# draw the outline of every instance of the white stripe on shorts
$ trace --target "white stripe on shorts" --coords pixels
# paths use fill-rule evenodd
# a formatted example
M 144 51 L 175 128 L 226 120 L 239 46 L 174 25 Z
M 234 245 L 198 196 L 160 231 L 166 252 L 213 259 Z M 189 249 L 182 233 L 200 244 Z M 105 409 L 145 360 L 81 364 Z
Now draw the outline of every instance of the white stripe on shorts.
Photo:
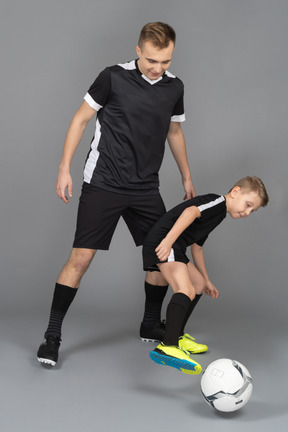
M 173 262 L 175 261 L 175 257 L 173 248 L 171 248 L 171 250 L 167 260 L 169 262 Z

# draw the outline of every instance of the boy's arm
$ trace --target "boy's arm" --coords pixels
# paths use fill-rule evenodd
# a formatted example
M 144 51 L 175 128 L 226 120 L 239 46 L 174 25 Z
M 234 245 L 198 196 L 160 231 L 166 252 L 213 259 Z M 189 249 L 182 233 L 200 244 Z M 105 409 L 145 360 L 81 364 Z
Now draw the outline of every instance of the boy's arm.
M 207 271 L 204 257 L 203 248 L 197 244 L 195 243 L 191 245 L 191 252 L 193 260 L 195 266 L 202 275 L 204 278 L 206 283 L 205 292 L 206 294 L 211 296 L 213 299 L 218 297 L 218 291 L 214 285 L 212 283 L 209 278 Z
M 161 261 L 167 260 L 171 250 L 173 244 L 182 233 L 189 225 L 193 223 L 195 219 L 201 216 L 200 210 L 196 206 L 192 206 L 186 208 L 181 214 L 171 229 L 166 236 L 157 247 L 155 250 L 158 257 Z
M 185 140 L 181 126 L 180 122 L 171 122 L 167 136 L 167 140 L 174 158 L 177 164 L 182 177 L 182 181 L 185 192 L 185 196 L 184 199 L 189 199 L 193 198 L 196 194 L 194 186 L 192 182 L 191 177 L 190 170 L 187 157 L 186 146 Z
M 75 114 L 69 127 L 67 133 L 65 140 L 63 152 L 59 168 L 59 172 L 56 185 L 56 190 L 57 194 L 65 203 L 69 203 L 69 198 L 65 195 L 66 187 L 68 190 L 68 196 L 72 198 L 72 179 L 70 173 L 70 166 L 75 152 L 80 142 L 83 135 L 85 129 L 88 123 L 97 112 L 85 101 L 84 101 L 80 107 Z

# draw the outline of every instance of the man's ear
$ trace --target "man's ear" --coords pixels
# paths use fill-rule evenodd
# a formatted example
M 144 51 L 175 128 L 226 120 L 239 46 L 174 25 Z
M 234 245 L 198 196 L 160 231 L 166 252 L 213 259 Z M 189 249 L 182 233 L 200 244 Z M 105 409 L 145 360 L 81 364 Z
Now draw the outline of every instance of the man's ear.
M 136 52 L 138 56 L 139 57 L 140 57 L 141 51 L 140 47 L 137 45 L 136 48 Z

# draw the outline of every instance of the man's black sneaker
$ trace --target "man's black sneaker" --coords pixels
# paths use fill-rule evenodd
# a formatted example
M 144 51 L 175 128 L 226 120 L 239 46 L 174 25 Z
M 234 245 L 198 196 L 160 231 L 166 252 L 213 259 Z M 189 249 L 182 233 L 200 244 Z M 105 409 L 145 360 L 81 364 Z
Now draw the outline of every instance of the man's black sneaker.
M 141 323 L 140 332 L 140 338 L 145 342 L 162 342 L 164 338 L 165 328 L 165 320 L 161 321 L 163 322 L 158 322 L 151 325 L 148 325 L 143 322 Z
M 60 345 L 60 341 L 62 340 L 58 337 L 54 337 L 56 336 L 49 335 L 44 340 L 40 346 L 37 353 L 37 357 L 39 362 L 47 364 L 53 366 L 57 363 L 58 357 L 58 352 Z

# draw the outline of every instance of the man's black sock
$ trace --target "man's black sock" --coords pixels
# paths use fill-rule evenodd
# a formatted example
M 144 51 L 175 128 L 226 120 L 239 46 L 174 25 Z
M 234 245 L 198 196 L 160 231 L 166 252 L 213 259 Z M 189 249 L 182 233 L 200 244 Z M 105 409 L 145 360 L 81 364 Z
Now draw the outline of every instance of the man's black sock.
M 73 288 L 63 285 L 56 283 L 54 293 L 50 314 L 49 322 L 48 327 L 45 333 L 45 338 L 50 335 L 57 336 L 61 338 L 61 333 L 62 323 L 65 316 L 78 290 L 78 289 Z
M 183 324 L 188 310 L 191 304 L 191 300 L 186 294 L 182 293 L 175 293 L 172 297 L 167 307 L 166 322 L 165 334 L 163 342 L 166 345 L 171 345 L 178 346 L 178 341 Z
M 152 325 L 157 322 L 161 322 L 161 310 L 163 301 L 167 292 L 168 286 L 164 286 L 152 285 L 145 281 L 145 292 L 146 296 L 144 313 L 143 322 L 146 325 Z

